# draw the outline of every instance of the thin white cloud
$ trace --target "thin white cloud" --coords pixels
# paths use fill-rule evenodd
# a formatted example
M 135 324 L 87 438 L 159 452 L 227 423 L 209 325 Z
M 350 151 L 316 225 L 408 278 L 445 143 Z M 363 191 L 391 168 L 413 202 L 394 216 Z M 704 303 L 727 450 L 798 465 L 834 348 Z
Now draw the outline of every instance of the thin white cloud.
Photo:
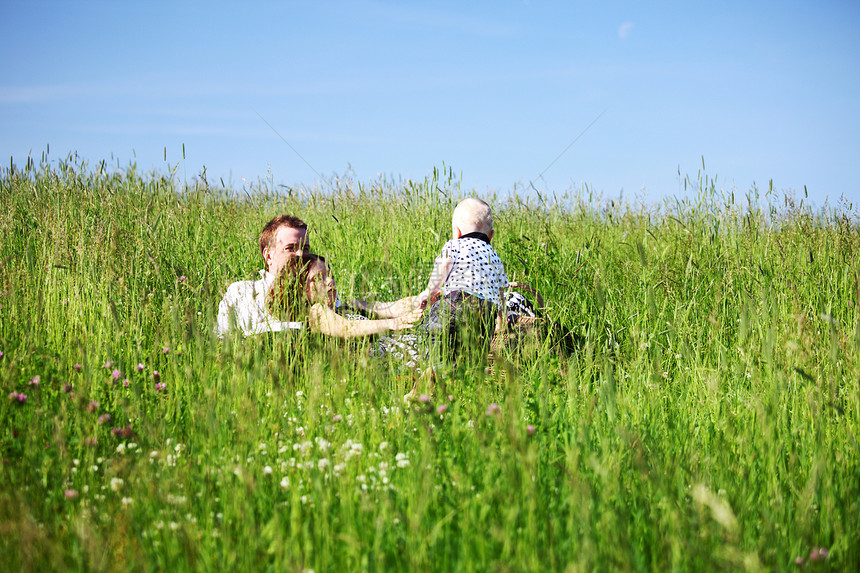
M 621 40 L 626 39 L 632 31 L 634 27 L 634 23 L 628 21 L 621 24 L 618 29 L 618 35 Z

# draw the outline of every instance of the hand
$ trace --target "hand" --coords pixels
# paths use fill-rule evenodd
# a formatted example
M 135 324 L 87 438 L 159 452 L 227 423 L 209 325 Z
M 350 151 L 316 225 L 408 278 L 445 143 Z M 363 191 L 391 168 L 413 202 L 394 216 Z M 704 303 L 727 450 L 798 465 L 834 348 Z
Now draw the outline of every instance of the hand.
M 412 297 L 411 304 L 413 309 L 424 309 L 426 306 L 429 293 L 428 288 L 419 293 L 419 294 Z
M 410 328 L 422 319 L 423 309 L 415 309 L 397 317 L 390 319 L 390 330 L 397 331 Z

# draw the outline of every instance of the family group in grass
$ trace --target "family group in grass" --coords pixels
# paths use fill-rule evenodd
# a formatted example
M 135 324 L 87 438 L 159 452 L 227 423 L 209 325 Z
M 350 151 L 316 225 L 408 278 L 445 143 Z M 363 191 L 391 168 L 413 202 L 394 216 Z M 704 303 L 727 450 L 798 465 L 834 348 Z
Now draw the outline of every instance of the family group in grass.
M 443 357 L 454 360 L 464 351 L 487 354 L 492 336 L 522 314 L 535 315 L 527 299 L 515 292 L 504 293 L 509 284 L 502 261 L 491 244 L 494 233 L 492 212 L 487 202 L 469 197 L 458 204 L 452 213 L 452 236 L 436 258 L 425 291 L 393 302 L 340 301 L 333 278 L 324 258 L 313 253 L 309 242 L 307 224 L 295 216 L 281 215 L 272 219 L 260 234 L 259 247 L 267 268 L 260 270 L 260 280 L 234 282 L 228 288 L 219 306 L 216 331 L 222 337 L 234 332 L 245 336 L 306 328 L 315 333 L 340 338 L 375 337 L 371 352 L 378 356 L 390 355 L 401 360 L 405 366 L 419 373 L 435 359 Z

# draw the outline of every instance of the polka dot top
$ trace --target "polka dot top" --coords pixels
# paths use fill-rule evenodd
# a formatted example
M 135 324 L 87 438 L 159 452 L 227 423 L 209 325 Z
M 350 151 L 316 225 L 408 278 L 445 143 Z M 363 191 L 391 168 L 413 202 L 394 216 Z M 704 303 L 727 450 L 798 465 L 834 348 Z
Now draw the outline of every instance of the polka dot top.
M 442 289 L 445 294 L 457 290 L 461 290 L 499 305 L 499 289 L 507 287 L 509 283 L 500 257 L 490 244 L 478 238 L 462 237 L 448 241 L 444 246 L 435 264 L 434 273 L 438 273 L 444 260 L 449 258 L 453 263 L 450 273 L 445 281 Z

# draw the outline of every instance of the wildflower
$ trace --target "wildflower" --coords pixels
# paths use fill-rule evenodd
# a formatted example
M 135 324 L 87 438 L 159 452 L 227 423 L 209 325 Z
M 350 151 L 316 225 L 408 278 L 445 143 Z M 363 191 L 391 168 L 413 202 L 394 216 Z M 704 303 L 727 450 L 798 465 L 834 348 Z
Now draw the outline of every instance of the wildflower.
M 185 282 L 186 280 L 186 276 L 184 275 L 180 275 L 178 279 L 180 283 L 181 282 Z
M 271 467 L 269 466 L 265 466 L 263 469 L 263 475 L 267 475 L 265 476 L 271 475 L 273 471 Z
M 111 415 L 106 413 L 107 414 L 103 414 L 98 418 L 97 422 L 100 426 L 101 425 L 111 420 Z
M 82 365 L 78 363 L 74 364 L 73 368 L 76 372 L 80 372 L 82 368 Z
M 118 369 L 114 369 L 112 372 L 111 376 L 114 381 L 118 381 L 122 374 Z
M 431 400 L 430 397 L 425 394 L 421 394 L 419 397 L 419 401 L 426 404 L 429 404 Z
M 452 395 L 448 395 L 448 397 L 449 401 L 453 402 L 454 400 L 454 396 Z
M 442 404 L 438 406 L 436 410 L 437 414 L 441 415 L 442 414 L 448 409 L 448 406 L 444 404 Z
M 136 368 L 138 372 L 142 372 L 144 370 L 144 366 L 142 363 L 138 363 Z
M 104 363 L 104 368 L 109 370 L 113 368 L 114 364 L 114 362 L 112 361 L 108 361 Z
M 330 464 L 329 460 L 325 458 L 322 458 L 318 461 L 317 465 L 319 470 L 321 471 L 325 471 L 330 465 Z
M 133 499 L 129 497 L 123 497 L 121 501 L 121 502 L 123 506 L 127 506 L 133 503 Z
M 17 400 L 19 404 L 24 404 L 22 403 L 26 402 L 27 398 L 26 394 L 22 393 L 18 393 L 12 392 L 14 393 L 10 394 L 10 399 L 12 398 L 13 394 L 15 395 L 15 399 Z
M 491 403 L 488 407 L 486 413 L 487 416 L 492 416 L 500 413 L 500 406 L 496 403 Z
M 111 478 L 110 482 L 110 486 L 113 491 L 117 491 L 123 486 L 124 482 L 124 480 L 120 478 Z
M 158 392 L 160 392 L 166 389 L 166 383 L 159 382 L 155 384 L 155 390 Z
M 280 487 L 284 488 L 282 489 L 286 489 L 289 487 L 290 483 L 288 476 L 284 476 L 280 482 Z
M 335 422 L 341 422 L 343 419 L 342 415 L 338 414 L 337 414 L 333 416 L 332 420 Z
M 40 375 L 35 375 L 32 379 L 28 381 L 28 385 L 35 386 L 39 386 L 40 382 Z
M 128 388 L 130 382 L 128 378 L 125 378 L 123 381 L 123 387 Z
M 531 436 L 535 435 L 536 429 L 534 425 L 529 424 L 529 425 L 526 426 L 527 435 Z
M 133 437 L 134 433 L 131 427 L 131 425 L 127 425 L 127 426 L 123 428 L 117 427 L 112 428 L 111 433 L 114 437 L 119 437 L 128 438 Z
M 77 490 L 73 489 L 66 489 L 64 492 L 64 496 L 68 499 L 73 499 L 77 497 L 78 497 L 79 493 Z
M 162 349 L 162 353 L 166 355 L 167 354 L 170 352 L 170 348 L 168 347 L 163 347 Z
M 395 457 L 396 464 L 399 468 L 403 468 L 408 467 L 410 463 L 408 459 L 406 454 L 402 453 L 398 453 Z
M 73 387 L 72 386 L 70 383 L 66 383 L 62 388 L 62 391 L 66 393 L 71 392 Z
M 126 449 L 126 445 L 124 443 L 120 443 L 116 448 L 116 452 L 121 455 L 125 454 Z
M 159 380 L 160 378 L 160 374 L 158 370 L 154 370 L 152 373 L 152 378 L 155 380 Z
M 800 566 L 804 564 L 804 560 L 803 557 L 799 556 L 795 558 L 795 564 Z
M 379 444 L 379 448 L 380 452 L 385 450 L 388 446 L 389 445 L 387 441 L 384 441 Z
M 99 409 L 99 403 L 100 402 L 92 401 L 87 405 L 86 409 L 88 413 L 92 413 Z
M 86 446 L 90 446 L 91 447 L 97 445 L 97 439 L 94 437 L 87 437 L 84 442 Z
M 3 358 L 5 355 L 1 350 L 0 353 L 0 358 Z

